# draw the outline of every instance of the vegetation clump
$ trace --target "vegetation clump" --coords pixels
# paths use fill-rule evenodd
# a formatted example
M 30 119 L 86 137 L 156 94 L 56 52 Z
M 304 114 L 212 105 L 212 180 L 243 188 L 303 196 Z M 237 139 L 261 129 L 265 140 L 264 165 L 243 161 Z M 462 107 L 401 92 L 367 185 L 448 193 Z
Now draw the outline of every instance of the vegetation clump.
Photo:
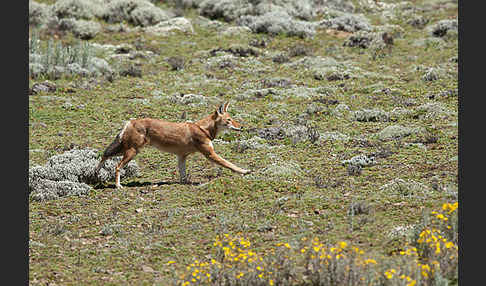
M 443 203 L 441 211 L 432 211 L 433 221 L 423 220 L 415 226 L 416 236 L 411 244 L 403 246 L 402 250 L 396 252 L 391 256 L 378 257 L 344 241 L 331 244 L 321 241 L 318 237 L 310 238 L 304 236 L 292 242 L 279 242 L 265 252 L 259 252 L 253 249 L 251 241 L 240 234 L 234 236 L 227 233 L 217 236 L 214 240 L 212 252 L 207 259 L 196 259 L 174 275 L 173 285 L 365 285 L 445 285 L 456 282 L 458 278 L 457 203 Z M 172 260 L 167 263 L 170 268 L 178 263 Z
M 86 42 L 78 41 L 71 45 L 65 45 L 60 41 L 50 39 L 45 42 L 41 41 L 39 37 L 39 31 L 34 30 L 29 40 L 29 73 L 31 78 L 38 78 L 57 79 L 63 76 L 78 76 L 85 77 L 111 74 L 113 71 L 109 64 L 104 60 L 96 57 L 95 50 L 90 43 Z
M 87 148 L 88 149 L 72 149 L 61 154 L 52 156 L 44 166 L 35 166 L 29 169 L 29 193 L 34 200 L 40 200 L 53 199 L 65 196 L 87 194 L 91 187 L 87 184 L 91 184 L 101 183 L 114 180 L 115 168 L 116 164 L 121 160 L 121 157 L 115 157 L 106 161 L 104 165 L 96 175 L 94 171 L 100 159 L 96 150 Z M 138 165 L 133 160 L 120 171 L 121 178 L 137 176 L 139 171 Z

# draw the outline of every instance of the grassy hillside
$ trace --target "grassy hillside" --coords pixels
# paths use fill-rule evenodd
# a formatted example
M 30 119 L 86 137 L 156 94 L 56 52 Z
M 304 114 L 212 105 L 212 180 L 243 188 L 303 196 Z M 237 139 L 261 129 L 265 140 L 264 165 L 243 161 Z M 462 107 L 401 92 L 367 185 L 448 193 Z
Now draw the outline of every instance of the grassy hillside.
M 457 63 L 458 43 L 456 32 L 434 26 L 441 20 L 457 20 L 457 1 L 384 1 L 372 6 L 373 1 L 353 1 L 354 13 L 365 15 L 374 30 L 349 32 L 329 27 L 318 28 L 312 36 L 258 33 L 234 28 L 236 21 L 212 20 L 199 16 L 200 10 L 164 1 L 155 3 L 156 7 L 184 17 L 192 24 L 193 32 L 173 31 L 167 34 L 154 34 L 126 19 L 121 25 L 94 17 L 87 20 L 98 23 L 100 28 L 89 41 L 81 39 L 71 30 L 62 30 L 62 25 L 31 27 L 31 34 L 38 33 L 40 50 L 52 49 L 86 43 L 122 45 L 114 49 L 91 49 L 88 57 L 104 58 L 111 68 L 88 76 L 51 71 L 32 75 L 28 83 L 32 87 L 49 79 L 56 89 L 38 91 L 29 96 L 29 166 L 43 165 L 52 156 L 73 148 L 94 148 L 102 152 L 129 118 L 150 117 L 174 121 L 197 120 L 211 113 L 224 101 L 231 102 L 229 113 L 246 128 L 243 132 L 230 132 L 220 135 L 214 144 L 217 153 L 235 164 L 253 172 L 245 177 L 214 166 L 198 153 L 188 158 L 188 168 L 191 184 L 178 184 L 177 157 L 148 147 L 134 159 L 140 168 L 140 176 L 122 180 L 123 189 L 116 190 L 112 181 L 97 185 L 85 196 L 67 196 L 55 200 L 29 201 L 29 278 L 32 285 L 167 285 L 195 259 L 208 260 L 212 258 L 215 238 L 224 234 L 245 236 L 255 252 L 269 253 L 277 243 L 298 242 L 304 237 L 317 238 L 324 244 L 333 245 L 342 241 L 357 247 L 376 259 L 391 257 L 413 241 L 415 228 L 432 210 L 440 210 L 444 203 L 457 201 L 458 141 Z M 381 35 L 386 31 L 393 39 L 393 45 L 384 44 Z M 312 18 L 315 22 L 327 19 L 329 14 L 319 13 Z M 38 1 L 50 5 L 55 1 Z

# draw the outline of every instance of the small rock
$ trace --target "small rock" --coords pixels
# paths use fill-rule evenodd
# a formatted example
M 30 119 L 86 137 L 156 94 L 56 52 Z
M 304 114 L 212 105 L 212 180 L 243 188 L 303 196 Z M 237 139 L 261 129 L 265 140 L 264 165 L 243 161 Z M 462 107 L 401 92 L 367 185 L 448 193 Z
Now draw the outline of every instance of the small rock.
M 332 132 L 325 132 L 320 135 L 320 140 L 323 141 L 346 141 L 350 140 L 350 137 L 347 135 L 334 131 L 330 131 Z
M 452 115 L 452 112 L 447 109 L 442 103 L 438 102 L 431 102 L 424 104 L 417 107 L 416 110 L 420 115 L 419 117 L 421 118 L 428 119 L 432 118 L 435 119 L 444 119 Z
M 444 20 L 438 21 L 437 23 L 433 25 L 428 28 L 432 36 L 437 37 L 442 37 L 444 36 L 452 30 L 455 31 L 459 30 L 458 29 L 458 21 L 456 20 L 446 19 Z
M 249 149 L 257 149 L 268 148 L 272 147 L 268 145 L 263 138 L 256 136 L 246 140 L 237 140 L 233 146 L 233 150 L 237 152 L 242 153 Z
M 416 28 L 418 28 L 420 29 L 424 27 L 429 23 L 429 19 L 419 15 L 417 15 L 407 21 L 407 25 L 408 24 Z
M 348 165 L 347 167 L 347 171 L 348 175 L 352 176 L 353 175 L 360 175 L 362 171 L 362 166 L 358 165 Z
M 219 101 L 216 97 L 206 96 L 198 94 L 175 94 L 169 97 L 169 101 L 172 103 L 186 105 L 188 104 L 193 105 L 203 105 L 214 104 Z
M 355 111 L 354 110 L 353 115 L 354 120 L 362 122 L 386 122 L 390 120 L 390 114 L 380 109 L 364 109 L 362 110 Z
M 284 178 L 287 177 L 298 177 L 302 175 L 303 174 L 303 170 L 301 169 L 300 165 L 295 162 L 291 161 L 287 161 L 285 162 L 281 162 L 273 163 L 269 165 L 262 170 L 262 172 L 265 176 L 274 177 Z
M 55 84 L 49 81 L 43 81 L 45 82 L 37 83 L 33 84 L 32 88 L 31 89 L 31 94 L 36 94 L 40 92 L 52 92 L 56 91 L 57 88 Z
M 370 166 L 376 164 L 374 157 L 369 157 L 366 155 L 361 154 L 353 157 L 350 159 L 341 161 L 342 165 L 346 166 L 347 165 L 352 165 L 356 166 L 365 167 Z
M 29 240 L 29 246 L 34 247 L 40 247 L 44 248 L 46 245 L 42 243 L 32 240 Z
M 269 140 L 282 139 L 285 137 L 285 134 L 281 127 L 269 127 L 268 128 L 264 128 L 257 130 L 258 137 Z
M 441 72 L 436 68 L 429 68 L 424 72 L 426 73 L 422 76 L 422 80 L 427 81 L 435 81 L 439 79 Z
M 143 265 L 142 267 L 142 271 L 145 272 L 146 272 L 150 273 L 155 272 L 153 268 L 149 267 L 150 266 Z
M 263 87 L 264 88 L 269 88 L 280 87 L 278 88 L 288 87 L 292 85 L 292 81 L 290 79 L 286 78 L 267 78 L 262 81 Z
M 250 33 L 251 31 L 251 29 L 247 27 L 243 26 L 230 26 L 232 27 L 228 27 L 221 32 L 221 35 L 228 36 L 235 36 L 246 33 Z
M 431 192 L 430 188 L 423 184 L 412 180 L 406 180 L 399 178 L 395 178 L 388 183 L 379 188 L 380 191 L 392 195 L 396 195 L 406 197 L 413 197 L 424 198 Z
M 194 29 L 192 25 L 190 20 L 183 17 L 177 17 L 164 21 L 158 23 L 158 24 L 144 28 L 144 31 L 158 36 L 167 36 L 171 34 L 176 31 L 194 34 Z
M 345 104 L 341 103 L 337 105 L 332 112 L 334 115 L 338 116 L 342 116 L 344 112 L 345 113 L 350 112 L 351 109 Z
M 407 136 L 411 135 L 414 131 L 412 128 L 406 127 L 399 125 L 392 125 L 384 128 L 384 129 L 377 133 L 378 138 L 383 141 L 395 139 L 400 139 Z
M 142 72 L 141 68 L 135 65 L 132 64 L 127 67 L 123 68 L 119 71 L 120 76 L 125 76 L 137 77 L 141 78 L 142 76 Z

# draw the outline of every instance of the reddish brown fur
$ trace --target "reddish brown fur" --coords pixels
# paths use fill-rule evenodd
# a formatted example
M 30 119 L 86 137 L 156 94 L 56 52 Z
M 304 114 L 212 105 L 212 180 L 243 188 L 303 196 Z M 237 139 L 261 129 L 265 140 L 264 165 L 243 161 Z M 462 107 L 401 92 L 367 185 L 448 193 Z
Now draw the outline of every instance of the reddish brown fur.
M 163 120 L 148 118 L 130 120 L 130 122 L 115 141 L 118 139 L 120 146 L 115 146 L 117 151 L 119 150 L 116 155 L 123 155 L 122 159 L 116 168 L 116 183 L 117 187 L 121 187 L 119 180 L 119 170 L 132 159 L 141 149 L 147 145 L 153 146 L 162 151 L 171 153 L 177 155 L 179 159 L 179 170 L 182 182 L 186 181 L 185 168 L 185 161 L 188 155 L 199 151 L 211 161 L 239 173 L 245 174 L 251 171 L 242 169 L 227 161 L 216 154 L 211 142 L 217 135 L 221 129 L 226 128 L 240 130 L 241 126 L 238 122 L 234 121 L 227 112 L 229 103 L 227 103 L 212 114 L 194 123 L 188 122 L 180 123 L 170 122 Z M 97 168 L 99 170 L 107 158 L 113 155 L 105 153 Z M 112 148 L 117 143 L 113 142 L 110 146 Z

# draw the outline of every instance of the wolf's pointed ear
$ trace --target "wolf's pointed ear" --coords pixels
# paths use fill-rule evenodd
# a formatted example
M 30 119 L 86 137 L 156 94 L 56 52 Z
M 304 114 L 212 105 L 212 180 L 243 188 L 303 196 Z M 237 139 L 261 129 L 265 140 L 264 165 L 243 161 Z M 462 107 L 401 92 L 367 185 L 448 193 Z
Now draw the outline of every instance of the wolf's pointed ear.
M 221 104 L 217 110 L 216 112 L 220 115 L 221 115 L 225 112 L 224 109 L 224 104 Z
M 227 112 L 228 107 L 230 103 L 231 102 L 226 102 L 224 106 L 224 112 Z

